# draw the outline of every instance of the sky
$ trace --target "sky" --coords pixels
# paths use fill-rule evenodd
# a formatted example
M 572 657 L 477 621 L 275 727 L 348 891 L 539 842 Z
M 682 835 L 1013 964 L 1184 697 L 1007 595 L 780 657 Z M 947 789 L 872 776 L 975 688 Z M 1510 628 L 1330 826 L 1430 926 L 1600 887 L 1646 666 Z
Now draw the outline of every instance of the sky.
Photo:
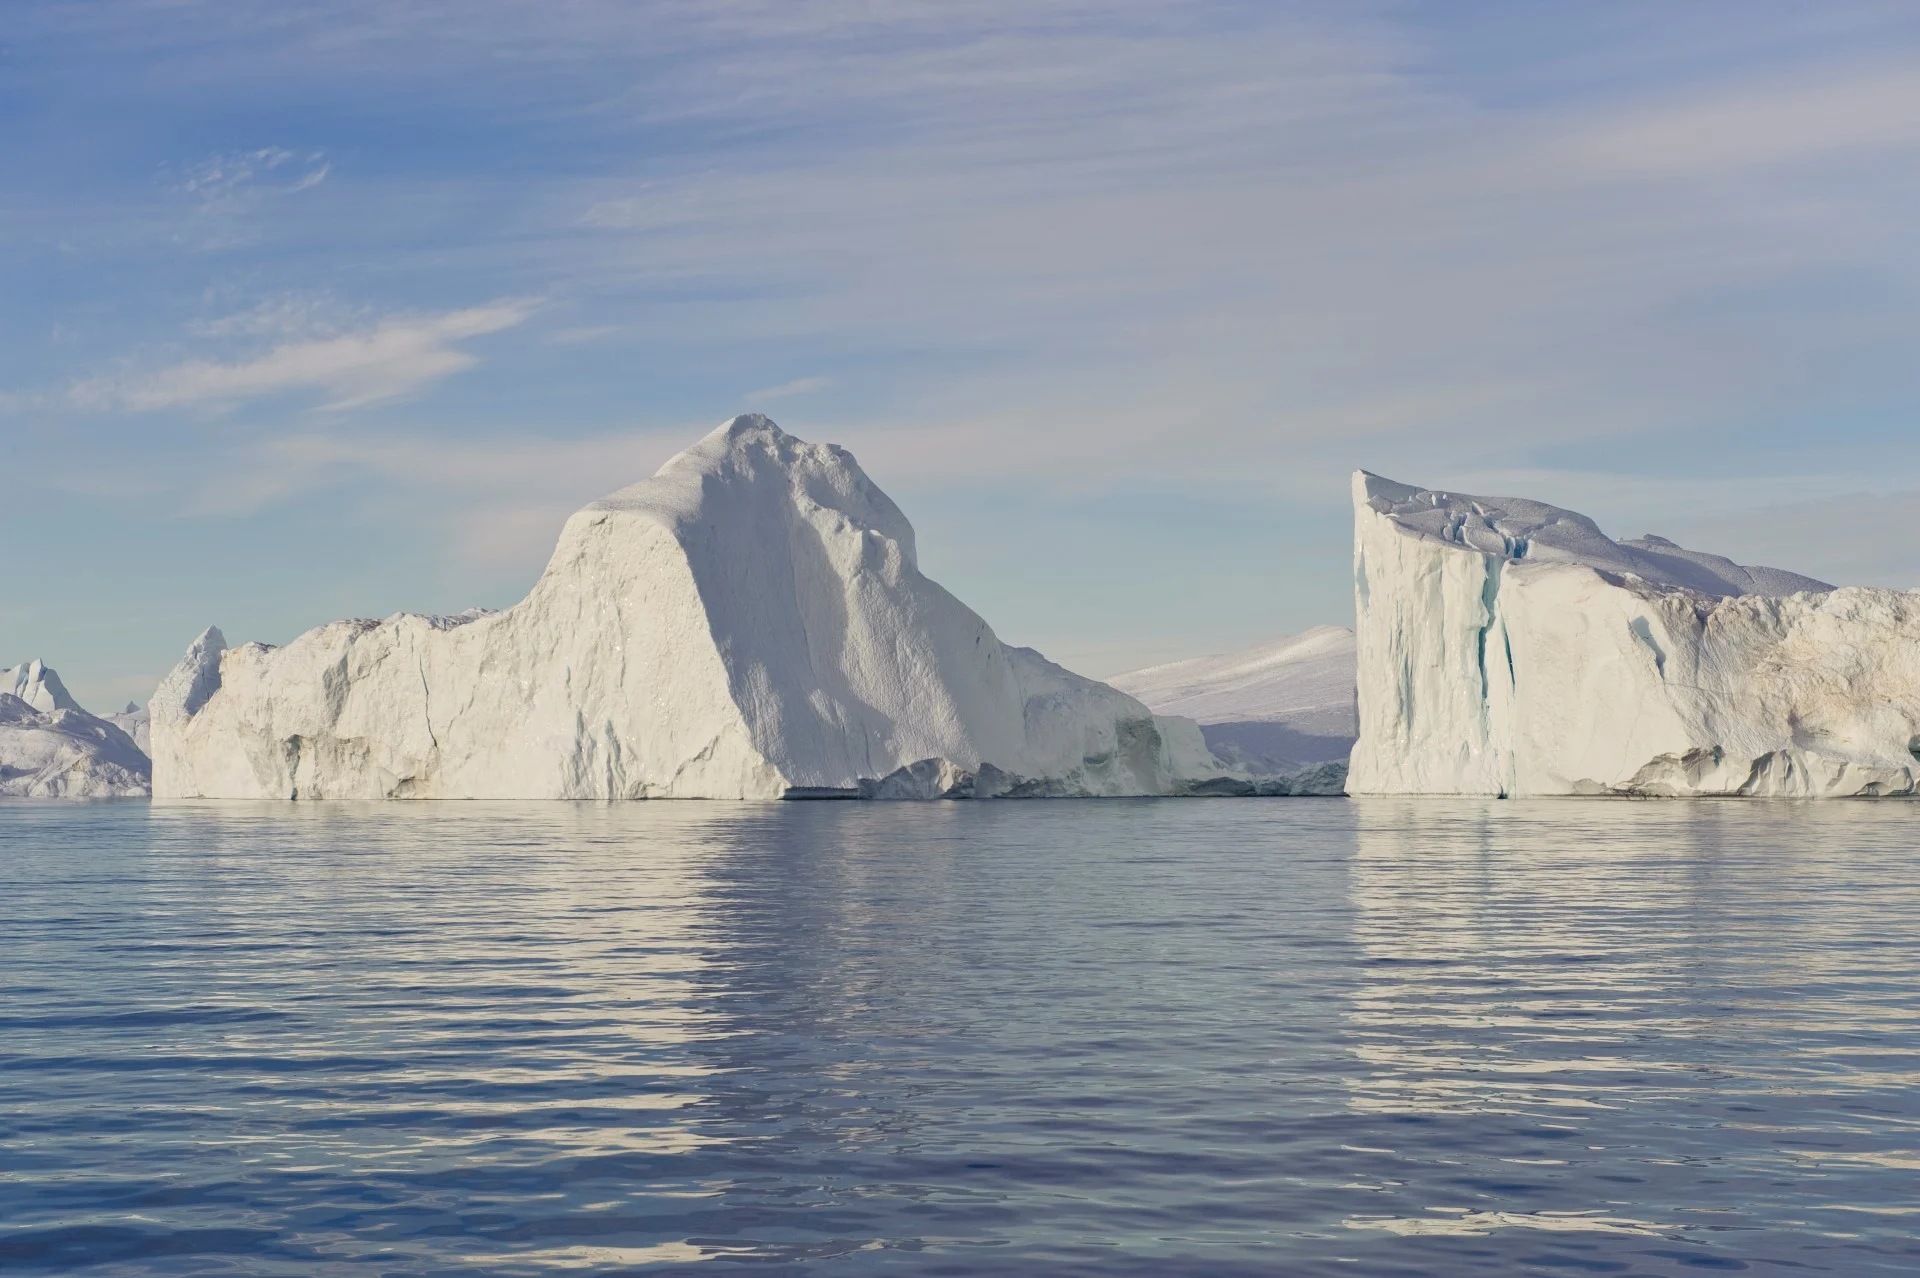
M 143 699 L 202 627 L 274 643 L 333 618 L 512 604 L 531 585 L 570 510 L 641 477 L 732 414 L 761 410 L 801 437 L 845 444 L 917 524 L 922 566 L 1015 641 L 1095 676 L 1351 620 L 1349 473 L 1361 467 L 1425 486 L 1529 497 L 1585 511 L 1618 537 L 1647 533 L 1844 583 L 1920 588 L 1920 6 L 1864 0 L 1618 0 L 1585 6 L 1520 0 L 305 0 L 0 0 L 0 666 L 40 656 L 95 710 Z

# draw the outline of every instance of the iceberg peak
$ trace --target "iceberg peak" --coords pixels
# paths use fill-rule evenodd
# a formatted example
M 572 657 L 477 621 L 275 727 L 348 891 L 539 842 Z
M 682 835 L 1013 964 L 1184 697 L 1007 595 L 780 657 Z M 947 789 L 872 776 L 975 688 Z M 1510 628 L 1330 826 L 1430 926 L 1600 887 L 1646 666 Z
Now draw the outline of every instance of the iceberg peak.
M 701 521 L 712 528 L 742 520 L 753 521 L 791 502 L 808 518 L 827 511 L 865 533 L 894 545 L 904 568 L 917 567 L 914 531 L 902 511 L 868 477 L 851 454 L 835 444 L 811 444 L 782 430 L 771 418 L 756 413 L 735 417 L 665 463 L 653 476 L 587 505 L 586 511 L 635 515 L 655 521 L 678 536 L 698 536 Z M 761 526 L 753 531 L 772 536 L 775 530 Z
M 47 713 L 57 710 L 82 710 L 67 690 L 56 672 L 39 660 L 35 659 L 0 671 L 0 692 L 14 696 L 36 711 Z
M 329 623 L 276 648 L 227 645 L 216 629 L 203 633 L 153 698 L 155 794 L 215 797 L 727 798 L 1166 794 L 1221 773 L 1192 721 L 1156 717 L 1137 700 L 1000 641 L 983 619 L 919 572 L 911 523 L 844 449 L 794 438 L 761 414 L 727 421 L 644 480 L 587 505 L 568 520 L 545 570 L 525 600 L 502 612 Z
M 155 722 L 165 719 L 172 722 L 182 721 L 194 716 L 219 688 L 221 676 L 221 656 L 228 647 L 220 628 L 210 626 L 194 639 L 182 659 L 162 681 L 149 703 L 150 714 Z

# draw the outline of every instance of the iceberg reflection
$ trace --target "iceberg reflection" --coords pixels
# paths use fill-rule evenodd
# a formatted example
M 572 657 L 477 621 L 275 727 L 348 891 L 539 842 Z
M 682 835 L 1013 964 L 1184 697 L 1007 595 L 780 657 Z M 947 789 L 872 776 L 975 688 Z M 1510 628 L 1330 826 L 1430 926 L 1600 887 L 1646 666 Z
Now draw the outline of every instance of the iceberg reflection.
M 741 810 L 731 805 L 441 804 L 425 805 L 172 803 L 151 808 L 146 827 L 166 866 L 133 899 L 147 926 L 123 929 L 147 979 L 197 984 L 196 1006 L 230 1022 L 215 1046 L 202 1037 L 145 1047 L 144 1069 L 186 1069 L 222 1080 L 181 1127 L 181 1142 L 219 1145 L 252 1176 L 265 1160 L 294 1196 L 293 1179 L 319 1176 L 376 1186 L 444 1183 L 464 1190 L 548 1182 L 555 1213 L 591 1210 L 595 1198 L 625 1199 L 629 1182 L 657 1177 L 670 1160 L 727 1143 L 725 1128 L 694 1117 L 721 1066 L 694 1048 L 741 1031 L 715 1011 L 710 980 L 728 965 L 703 866 L 724 847 Z M 194 934 L 170 934 L 182 898 L 193 901 Z M 273 1133 L 256 1144 L 245 1133 L 254 1127 Z
M 1726 1228 L 1731 1216 L 1768 1220 L 1768 1201 L 1738 1194 L 1732 1185 L 1796 1185 L 1800 1211 L 1839 1211 L 1872 1171 L 1920 1165 L 1911 1147 L 1912 1121 L 1884 1116 L 1885 1097 L 1913 1094 L 1920 1070 L 1898 1044 L 1912 1041 L 1917 1017 L 1911 1000 L 1876 963 L 1872 920 L 1915 891 L 1899 867 L 1908 854 L 1911 813 L 1892 807 L 1555 800 L 1378 800 L 1358 802 L 1351 891 L 1357 975 L 1347 1011 L 1349 1109 L 1399 1123 L 1444 1125 L 1425 1134 L 1426 1158 L 1383 1165 L 1371 1190 L 1428 1179 L 1435 1164 L 1453 1164 L 1459 1197 L 1406 1214 L 1353 1214 L 1348 1227 L 1418 1234 L 1472 1234 L 1507 1228 L 1660 1233 Z M 1477 1133 L 1448 1158 L 1431 1154 L 1450 1125 Z

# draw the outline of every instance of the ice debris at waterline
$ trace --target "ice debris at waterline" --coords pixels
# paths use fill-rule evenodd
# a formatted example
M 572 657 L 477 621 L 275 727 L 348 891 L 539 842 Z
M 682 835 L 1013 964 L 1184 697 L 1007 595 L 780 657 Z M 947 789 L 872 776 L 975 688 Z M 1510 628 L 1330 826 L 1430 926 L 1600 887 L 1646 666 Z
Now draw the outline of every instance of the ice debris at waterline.
M 0 797 L 87 798 L 143 796 L 149 792 L 150 761 L 131 735 L 115 722 L 89 714 L 70 696 L 55 671 L 38 660 L 0 671 Z
M 254 643 L 228 648 L 218 629 L 203 633 L 151 701 L 156 796 L 267 798 L 893 798 L 1157 795 L 1258 789 L 1257 783 L 1225 775 L 1191 720 L 1156 717 L 1136 699 L 999 641 L 988 624 L 918 570 L 912 526 L 842 448 L 804 443 L 755 414 L 735 419 L 671 460 L 653 477 L 588 506 L 567 521 L 549 565 L 526 599 L 505 611 L 448 618 L 409 615 L 328 623 L 279 648 Z
M 1536 502 L 1420 490 L 1360 471 L 1354 481 L 1359 734 L 1347 787 L 1353 794 L 1870 796 L 1914 794 L 1920 770 L 1920 593 L 1832 586 L 1788 571 L 1740 565 L 1654 537 L 1615 543 L 1587 517 Z
M 1356 737 L 1354 633 L 1345 627 L 1320 626 L 1304 632 L 1225 654 L 1166 663 L 1116 676 L 1108 681 L 1159 713 L 1197 720 L 1210 751 L 1234 768 L 1259 777 L 1293 776 L 1291 793 L 1341 793 L 1349 753 Z

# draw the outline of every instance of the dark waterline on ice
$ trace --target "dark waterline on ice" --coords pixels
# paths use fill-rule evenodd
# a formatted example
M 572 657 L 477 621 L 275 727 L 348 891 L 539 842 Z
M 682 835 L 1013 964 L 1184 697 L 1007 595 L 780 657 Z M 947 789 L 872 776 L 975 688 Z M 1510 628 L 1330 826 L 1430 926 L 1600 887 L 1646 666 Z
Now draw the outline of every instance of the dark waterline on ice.
M 0 1272 L 325 1275 L 586 1272 L 813 1274 L 1910 1274 L 1920 1270 L 1920 854 L 1920 804 L 1243 801 L 888 805 L 0 805 Z

